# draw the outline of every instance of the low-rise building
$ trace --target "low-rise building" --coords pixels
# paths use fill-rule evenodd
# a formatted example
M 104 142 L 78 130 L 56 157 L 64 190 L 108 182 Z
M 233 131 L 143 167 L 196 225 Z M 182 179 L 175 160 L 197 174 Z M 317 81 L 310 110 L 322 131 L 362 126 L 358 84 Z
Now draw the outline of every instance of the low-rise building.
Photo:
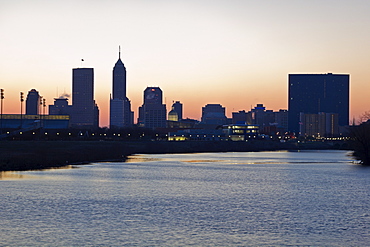
M 50 129 L 66 129 L 69 127 L 69 123 L 70 117 L 67 115 L 32 115 L 10 114 L 2 114 L 1 122 L 1 126 L 3 130 L 9 129 L 35 129 L 39 128 Z
M 233 141 L 246 141 L 252 138 L 256 138 L 258 136 L 259 132 L 259 127 L 258 125 L 238 124 L 232 124 L 228 125 L 224 125 L 223 127 L 223 131 L 226 137 Z

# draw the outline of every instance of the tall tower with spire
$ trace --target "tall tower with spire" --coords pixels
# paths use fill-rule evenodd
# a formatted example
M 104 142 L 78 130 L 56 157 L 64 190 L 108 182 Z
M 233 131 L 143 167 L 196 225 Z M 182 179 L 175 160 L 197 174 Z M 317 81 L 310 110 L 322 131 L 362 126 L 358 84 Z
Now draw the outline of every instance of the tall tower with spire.
M 126 69 L 121 59 L 121 54 L 120 45 L 119 48 L 119 57 L 113 69 L 113 86 L 112 91 L 113 95 L 113 99 L 125 99 L 126 97 Z
M 126 69 L 121 59 L 121 50 L 119 45 L 119 57 L 113 69 L 113 76 L 112 74 L 113 79 L 112 92 L 110 102 L 110 128 L 117 128 L 128 127 L 133 125 L 133 113 L 131 110 L 131 104 L 129 100 L 126 95 Z

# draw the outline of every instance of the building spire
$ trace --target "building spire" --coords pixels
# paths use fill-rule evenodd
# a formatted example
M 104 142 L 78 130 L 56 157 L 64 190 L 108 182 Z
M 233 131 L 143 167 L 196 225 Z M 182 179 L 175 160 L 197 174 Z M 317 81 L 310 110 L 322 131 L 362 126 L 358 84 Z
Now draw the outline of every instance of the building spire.
M 120 58 L 121 52 L 120 45 L 119 46 L 119 60 Z

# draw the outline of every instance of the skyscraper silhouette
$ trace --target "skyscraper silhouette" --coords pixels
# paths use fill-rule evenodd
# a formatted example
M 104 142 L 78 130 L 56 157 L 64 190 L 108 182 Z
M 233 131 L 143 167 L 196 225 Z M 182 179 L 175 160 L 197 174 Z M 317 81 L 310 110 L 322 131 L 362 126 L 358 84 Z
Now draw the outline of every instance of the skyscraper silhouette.
M 93 68 L 73 68 L 72 94 L 72 103 L 71 120 L 71 124 L 73 127 L 88 128 L 97 128 L 99 124 L 99 113 L 98 108 L 94 100 L 94 73 Z
M 119 57 L 113 69 L 113 78 L 112 93 L 110 101 L 110 128 L 127 127 L 133 125 L 133 113 L 131 110 L 131 104 L 129 100 L 126 95 L 126 69 L 121 59 L 121 53 L 119 47 Z
M 166 105 L 161 103 L 163 99 L 162 90 L 158 87 L 147 87 L 144 92 L 144 101 L 143 105 L 139 109 L 139 117 L 138 121 L 139 125 L 143 126 L 147 128 L 151 128 L 166 127 Z
M 28 93 L 26 100 L 26 115 L 38 115 L 39 113 L 39 100 L 40 98 L 39 93 L 37 90 L 33 89 L 31 89 Z
M 113 88 L 112 93 L 113 95 L 113 99 L 119 99 L 123 100 L 126 99 L 126 69 L 122 61 L 120 55 L 121 57 L 120 46 L 119 49 L 119 57 L 113 69 Z
M 317 114 L 322 112 L 327 113 L 338 113 L 338 122 L 340 126 L 345 126 L 349 124 L 349 74 L 335 74 L 329 73 L 327 74 L 289 74 L 289 81 L 288 126 L 289 131 L 298 133 L 300 129 L 300 113 L 311 114 Z
M 176 101 L 172 106 L 175 111 L 176 111 L 178 115 L 178 119 L 179 121 L 183 119 L 183 107 L 182 103 L 179 102 L 181 101 Z

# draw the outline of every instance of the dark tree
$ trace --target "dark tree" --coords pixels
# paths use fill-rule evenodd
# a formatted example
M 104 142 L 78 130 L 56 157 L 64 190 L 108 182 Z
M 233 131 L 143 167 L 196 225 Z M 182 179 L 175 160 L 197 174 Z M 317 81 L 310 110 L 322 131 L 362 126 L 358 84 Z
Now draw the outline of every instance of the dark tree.
M 353 155 L 356 159 L 360 161 L 362 165 L 370 166 L 370 123 L 368 122 L 362 124 L 357 126 L 352 126 L 350 130 L 351 144 L 351 148 L 354 150 Z

